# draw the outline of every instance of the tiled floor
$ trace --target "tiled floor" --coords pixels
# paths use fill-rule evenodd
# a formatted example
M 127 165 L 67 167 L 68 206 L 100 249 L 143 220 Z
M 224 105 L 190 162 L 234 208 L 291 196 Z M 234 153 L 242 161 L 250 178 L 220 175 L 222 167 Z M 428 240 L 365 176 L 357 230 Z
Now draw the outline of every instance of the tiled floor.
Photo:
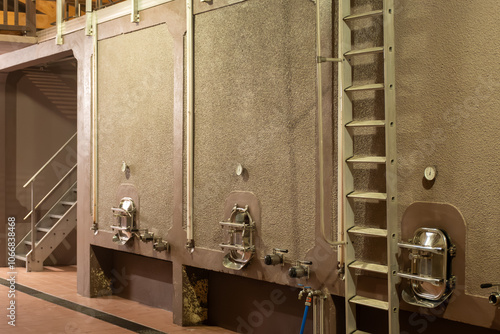
M 167 333 L 173 333 L 177 334 L 186 333 L 198 334 L 221 333 L 229 334 L 234 332 L 215 327 L 202 326 L 196 327 L 182 327 L 173 324 L 172 313 L 167 311 L 147 306 L 136 302 L 113 296 L 98 298 L 87 298 L 80 296 L 76 293 L 76 265 L 67 267 L 45 267 L 44 272 L 34 272 L 28 273 L 22 268 L 17 269 L 17 282 L 22 285 L 93 309 L 117 316 L 142 325 Z M 0 333 L 45 333 L 49 334 L 69 333 L 73 334 L 90 333 L 104 333 L 109 334 L 134 332 L 110 323 L 29 295 L 20 291 L 16 291 L 16 318 L 15 327 L 9 326 L 7 316 L 9 299 L 8 294 L 9 290 L 6 286 L 0 285 Z M 8 268 L 0 268 L 0 278 L 8 279 Z

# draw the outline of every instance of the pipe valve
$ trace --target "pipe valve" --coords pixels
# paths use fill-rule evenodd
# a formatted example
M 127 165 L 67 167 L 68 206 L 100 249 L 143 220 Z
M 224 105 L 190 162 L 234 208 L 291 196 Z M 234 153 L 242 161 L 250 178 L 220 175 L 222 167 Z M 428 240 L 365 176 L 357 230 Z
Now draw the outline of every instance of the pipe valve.
M 288 272 L 290 277 L 293 278 L 300 278 L 305 277 L 309 278 L 310 269 L 309 266 L 312 265 L 312 261 L 297 261 L 296 265 L 291 267 Z
M 485 284 L 481 284 L 480 286 L 482 289 L 495 287 L 496 286 L 497 287 L 497 291 L 495 292 L 491 292 L 488 299 L 490 304 L 491 304 L 494 306 L 496 306 L 500 304 L 500 283 L 483 283 Z
M 277 265 L 279 264 L 284 265 L 285 259 L 285 254 L 288 253 L 288 250 L 284 249 L 273 248 L 273 254 L 269 254 L 264 257 L 264 263 L 267 265 Z
M 169 252 L 170 250 L 170 246 L 168 242 L 162 240 L 162 238 L 157 238 L 156 240 L 155 238 L 153 245 L 153 249 L 158 252 L 166 251 Z

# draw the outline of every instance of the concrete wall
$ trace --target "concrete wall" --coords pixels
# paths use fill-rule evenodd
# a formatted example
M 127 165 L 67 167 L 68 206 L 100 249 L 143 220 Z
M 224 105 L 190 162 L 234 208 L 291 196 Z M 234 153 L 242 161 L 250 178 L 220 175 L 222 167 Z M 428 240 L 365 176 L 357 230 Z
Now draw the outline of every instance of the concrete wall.
M 99 41 L 98 92 L 99 96 L 98 105 L 98 222 L 104 230 L 114 223 L 111 207 L 117 207 L 120 199 L 117 195 L 119 186 L 124 183 L 134 185 L 138 192 L 140 200 L 138 221 L 141 229 L 147 228 L 158 236 L 165 237 L 172 224 L 173 172 L 172 168 L 173 122 L 173 41 L 165 24 Z M 130 166 L 130 180 L 121 171 L 122 160 Z
M 482 1 L 480 6 L 469 1 L 440 2 L 431 4 L 424 2 L 400 1 L 396 11 L 396 32 L 397 62 L 396 67 L 397 89 L 399 172 L 400 214 L 414 201 L 443 202 L 453 204 L 462 213 L 467 226 L 465 289 L 467 293 L 484 297 L 487 291 L 479 289 L 479 284 L 499 280 L 500 256 L 498 245 L 500 211 L 496 195 L 500 190 L 500 182 L 497 177 L 500 173 L 500 156 L 497 149 L 500 99 L 500 65 L 496 59 L 500 49 L 498 43 L 491 43 L 497 38 L 494 27 L 500 8 L 500 3 L 492 1 Z M 423 183 L 423 170 L 428 166 L 437 166 L 438 174 L 435 184 L 428 190 Z
M 195 21 L 195 113 L 194 220 L 196 244 L 202 247 L 218 249 L 218 244 L 224 240 L 217 222 L 228 218 L 223 215 L 224 202 L 231 191 L 251 191 L 261 202 L 262 214 L 258 233 L 263 247 L 257 250 L 262 257 L 274 247 L 289 249 L 291 258 L 302 258 L 314 244 L 316 213 L 316 103 L 314 23 L 315 7 L 311 2 L 298 1 L 262 1 L 246 2 L 197 15 Z M 242 176 L 236 176 L 236 167 L 239 163 L 246 169 Z

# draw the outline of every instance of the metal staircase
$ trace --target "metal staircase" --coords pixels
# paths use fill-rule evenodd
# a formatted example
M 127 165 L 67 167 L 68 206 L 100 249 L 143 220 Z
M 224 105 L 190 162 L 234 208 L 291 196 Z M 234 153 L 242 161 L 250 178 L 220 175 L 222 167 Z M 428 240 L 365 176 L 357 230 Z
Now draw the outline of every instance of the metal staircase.
M 399 298 L 396 290 L 398 265 L 396 259 L 398 250 L 397 195 L 395 89 L 394 58 L 394 23 L 393 0 L 382 0 L 384 9 L 352 14 L 351 9 L 351 0 L 340 0 L 339 5 L 339 60 L 340 104 L 342 140 L 343 173 L 342 187 L 345 198 L 342 210 L 345 240 L 345 265 L 346 333 L 367 333 L 358 329 L 356 310 L 358 304 L 387 311 L 388 331 L 392 334 L 399 333 Z M 384 83 L 359 84 L 353 81 L 354 57 L 378 53 L 383 56 L 384 76 Z M 353 42 L 353 24 L 359 20 L 371 20 L 382 17 L 383 23 L 383 46 L 376 45 L 365 48 L 356 47 Z M 355 150 L 356 146 L 357 132 L 361 128 L 383 128 L 385 132 L 385 156 L 362 156 Z M 353 110 L 362 104 L 355 104 L 357 93 L 365 91 L 384 91 L 383 105 L 385 112 L 385 119 L 378 119 L 375 115 L 357 120 L 354 115 L 359 115 L 359 111 Z M 385 164 L 385 187 L 379 191 L 363 190 L 366 186 L 363 181 L 355 178 L 354 164 Z M 358 201 L 386 202 L 386 226 L 371 227 L 371 222 L 358 226 L 360 219 L 355 216 L 360 213 L 354 207 Z M 380 300 L 359 295 L 358 282 L 360 276 L 369 272 L 387 276 L 387 298 Z M 373 263 L 357 257 L 355 240 L 364 240 L 360 243 L 368 247 L 372 242 L 366 238 L 385 238 L 387 242 L 387 260 L 385 264 Z
M 28 185 L 31 187 L 31 210 L 24 219 L 31 217 L 31 229 L 17 245 L 15 251 L 17 260 L 24 261 L 26 264 L 27 271 L 42 271 L 44 262 L 52 253 L 76 227 L 77 215 L 77 186 L 76 181 L 70 181 L 75 179 L 77 165 L 72 166 L 69 170 L 45 196 L 35 206 L 34 195 L 34 183 L 40 175 L 54 160 L 76 137 L 76 132 L 45 164 L 24 186 L 25 189 Z M 36 220 L 36 214 L 41 205 L 47 202 L 58 193 L 63 193 L 39 220 Z

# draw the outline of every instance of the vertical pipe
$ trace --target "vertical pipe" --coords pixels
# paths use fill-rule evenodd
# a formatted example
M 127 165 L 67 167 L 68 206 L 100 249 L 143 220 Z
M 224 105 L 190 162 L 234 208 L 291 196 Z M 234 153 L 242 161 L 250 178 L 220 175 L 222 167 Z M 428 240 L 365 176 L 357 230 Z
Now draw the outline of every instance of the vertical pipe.
M 31 182 L 30 188 L 31 194 L 31 248 L 31 254 L 30 252 L 31 261 L 28 260 L 30 259 L 26 259 L 27 263 L 31 263 L 31 266 L 27 266 L 28 271 L 31 271 L 33 264 L 36 263 L 36 259 L 35 250 L 37 236 L 36 233 L 36 216 L 34 206 L 34 182 Z M 27 0 L 30 1 L 32 0 Z
M 341 82 L 342 78 L 342 61 L 338 65 L 338 87 L 337 130 L 337 137 L 338 142 L 337 147 L 338 156 L 337 179 L 338 180 L 337 187 L 337 197 L 338 201 L 337 214 L 338 227 L 337 228 L 337 239 L 343 242 L 345 241 L 344 228 L 344 204 L 345 198 L 343 188 L 343 176 L 344 172 L 343 167 L 344 163 L 343 150 L 343 133 L 344 129 L 343 122 L 343 106 L 342 102 L 343 96 L 343 86 Z M 337 54 L 339 58 L 343 59 L 342 44 L 342 32 L 340 28 L 342 18 L 338 15 L 337 17 L 339 26 L 337 44 L 338 42 L 338 49 Z M 341 246 L 338 250 L 337 257 L 339 269 L 345 266 L 345 247 Z M 339 0 L 338 11 L 340 14 L 340 0 Z
M 320 334 L 324 334 L 324 297 L 322 294 L 319 298 L 319 310 L 320 314 L 319 318 Z
M 194 135 L 193 131 L 194 119 L 193 111 L 194 107 L 194 41 L 193 2 L 192 0 L 186 0 L 186 18 L 187 30 L 186 34 L 187 52 L 187 76 L 187 116 L 186 114 L 187 121 L 187 173 L 187 195 L 186 199 L 187 211 L 186 223 L 187 241 L 186 247 L 192 252 L 194 249 L 193 224 L 193 189 L 194 175 L 193 171 L 194 167 L 194 147 L 193 143 Z
M 313 298 L 312 309 L 313 307 L 313 334 L 317 334 L 317 304 L 318 298 L 315 296 L 311 297 Z
M 98 182 L 98 170 L 97 166 L 98 150 L 98 146 L 97 142 L 98 138 L 97 106 L 98 94 L 97 89 L 98 85 L 97 81 L 98 75 L 98 46 L 97 23 L 97 16 L 95 12 L 87 12 L 87 15 L 91 15 L 93 44 L 92 75 L 92 136 L 93 148 L 92 152 L 93 186 L 93 205 L 92 209 L 93 215 L 93 226 L 95 226 L 97 219 L 97 198 L 98 194 L 97 190 Z
M 320 12 L 320 0 L 316 0 L 316 41 L 317 75 L 317 100 L 318 116 L 317 114 L 318 122 L 318 130 L 319 142 L 318 146 L 319 156 L 319 178 L 320 222 L 321 232 L 325 241 L 332 246 L 337 246 L 342 244 L 344 242 L 333 241 L 328 237 L 326 236 L 325 225 L 325 200 L 324 177 L 324 156 L 323 133 L 323 124 L 322 81 L 322 68 L 320 59 L 321 55 L 321 35 Z

